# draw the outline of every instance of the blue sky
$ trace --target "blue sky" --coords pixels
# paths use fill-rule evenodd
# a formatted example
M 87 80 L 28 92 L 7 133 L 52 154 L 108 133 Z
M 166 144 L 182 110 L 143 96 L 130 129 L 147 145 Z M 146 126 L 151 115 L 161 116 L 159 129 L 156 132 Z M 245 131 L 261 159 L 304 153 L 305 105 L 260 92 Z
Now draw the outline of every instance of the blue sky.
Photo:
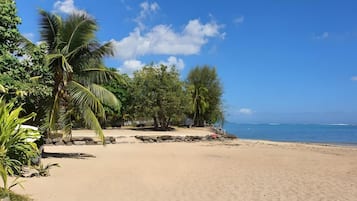
M 73 12 L 87 12 L 98 20 L 100 27 L 97 38 L 101 41 L 112 41 L 116 48 L 116 57 L 105 60 L 108 66 L 117 68 L 122 72 L 131 73 L 146 63 L 155 62 L 178 66 L 184 78 L 193 66 L 207 64 L 216 67 L 224 87 L 224 104 L 227 120 L 240 123 L 267 123 L 271 122 L 288 123 L 357 123 L 357 2 L 352 0 L 259 0 L 243 1 L 237 0 L 217 1 L 213 0 L 169 1 L 160 0 L 154 1 L 132 0 L 63 0 L 59 1 L 39 0 L 17 0 L 18 14 L 22 19 L 21 32 L 35 42 L 39 40 L 38 27 L 38 8 L 64 15 Z

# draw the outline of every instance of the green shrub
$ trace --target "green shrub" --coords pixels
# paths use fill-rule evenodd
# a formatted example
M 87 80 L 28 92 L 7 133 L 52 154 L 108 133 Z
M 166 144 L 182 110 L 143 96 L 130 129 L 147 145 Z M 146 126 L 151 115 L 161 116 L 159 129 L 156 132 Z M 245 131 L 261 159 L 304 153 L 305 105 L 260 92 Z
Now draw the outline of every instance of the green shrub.
M 31 158 L 35 157 L 39 154 L 37 146 L 34 141 L 34 140 L 39 138 L 40 136 L 39 132 L 30 128 L 21 127 L 21 125 L 36 115 L 35 112 L 23 117 L 20 117 L 20 113 L 23 111 L 22 107 L 14 108 L 14 102 L 7 103 L 0 97 L 0 175 L 3 181 L 3 187 L 6 192 L 12 187 L 18 183 L 8 185 L 7 181 L 8 175 L 14 175 L 20 173 L 22 166 L 29 164 Z

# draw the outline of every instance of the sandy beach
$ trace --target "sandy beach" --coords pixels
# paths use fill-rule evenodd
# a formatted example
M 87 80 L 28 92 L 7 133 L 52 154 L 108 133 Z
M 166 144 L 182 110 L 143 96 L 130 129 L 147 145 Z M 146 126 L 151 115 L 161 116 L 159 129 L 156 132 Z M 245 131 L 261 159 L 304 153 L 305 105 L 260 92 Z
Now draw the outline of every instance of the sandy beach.
M 145 201 L 235 201 L 276 200 L 329 201 L 346 200 L 355 201 L 357 197 L 357 147 L 348 147 L 328 145 L 318 145 L 291 143 L 282 143 L 265 141 L 239 140 L 221 142 L 177 143 L 140 143 L 130 136 L 148 134 L 161 134 L 142 131 L 129 131 L 124 129 L 107 131 L 106 135 L 124 136 L 119 144 L 110 144 L 104 147 L 99 145 L 53 146 L 46 146 L 45 151 L 49 153 L 48 158 L 43 159 L 44 164 L 51 163 L 59 163 L 61 167 L 51 169 L 51 177 L 27 178 L 23 179 L 25 190 L 16 187 L 15 191 L 26 194 L 39 201 L 73 201 L 77 200 L 96 201 L 100 200 L 107 201 Z M 174 134 L 181 135 L 199 134 L 206 135 L 211 132 L 207 130 L 178 129 Z M 88 131 L 75 131 L 75 135 L 92 134 Z

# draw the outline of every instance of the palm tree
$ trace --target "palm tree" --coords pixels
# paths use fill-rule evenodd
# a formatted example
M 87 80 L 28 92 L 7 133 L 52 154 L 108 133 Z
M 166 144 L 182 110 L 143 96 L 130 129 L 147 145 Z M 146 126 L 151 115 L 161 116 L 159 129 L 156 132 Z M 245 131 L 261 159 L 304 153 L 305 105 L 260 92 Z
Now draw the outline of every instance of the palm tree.
M 204 124 L 203 114 L 204 114 L 209 105 L 208 101 L 206 99 L 208 93 L 208 89 L 206 87 L 200 86 L 194 86 L 193 93 L 193 100 L 192 98 L 193 104 L 193 121 L 196 126 L 203 126 Z
M 41 40 L 47 44 L 47 52 L 48 64 L 53 75 L 54 82 L 52 94 L 52 102 L 49 113 L 49 125 L 50 131 L 59 130 L 63 130 L 65 134 L 71 136 L 72 120 L 73 113 L 79 111 L 85 124 L 96 132 L 101 139 L 103 143 L 105 142 L 103 133 L 97 117 L 101 118 L 105 118 L 105 113 L 102 103 L 114 107 L 119 107 L 119 102 L 113 94 L 100 85 L 109 79 L 116 77 L 114 73 L 103 66 L 102 61 L 103 57 L 113 55 L 111 43 L 100 44 L 95 37 L 95 33 L 98 28 L 95 20 L 87 14 L 83 13 L 78 14 L 74 13 L 64 19 L 58 15 L 49 13 L 40 9 L 40 26 Z

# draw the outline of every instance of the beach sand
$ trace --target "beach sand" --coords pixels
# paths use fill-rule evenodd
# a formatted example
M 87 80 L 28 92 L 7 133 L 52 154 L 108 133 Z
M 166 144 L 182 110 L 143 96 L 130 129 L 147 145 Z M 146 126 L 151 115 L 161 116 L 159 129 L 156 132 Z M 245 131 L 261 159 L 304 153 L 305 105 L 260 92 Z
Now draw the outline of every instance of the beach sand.
M 76 200 L 95 201 L 196 201 L 238 201 L 273 200 L 292 201 L 296 200 L 307 201 L 328 201 L 357 200 L 357 148 L 326 145 L 317 145 L 247 140 L 238 140 L 221 142 L 177 143 L 156 143 L 148 144 L 138 142 L 129 136 L 140 135 L 146 132 L 140 131 L 131 132 L 124 130 L 105 132 L 116 136 L 126 135 L 119 144 L 110 144 L 104 147 L 99 145 L 65 146 L 46 146 L 45 151 L 51 153 L 51 157 L 43 159 L 43 163 L 59 163 L 61 167 L 51 169 L 51 177 L 26 178 L 24 184 L 25 190 L 16 187 L 15 191 L 26 194 L 39 201 L 72 201 Z M 211 133 L 207 130 L 180 129 L 174 134 L 183 135 L 200 134 L 205 135 Z M 86 131 L 76 131 L 78 136 Z

